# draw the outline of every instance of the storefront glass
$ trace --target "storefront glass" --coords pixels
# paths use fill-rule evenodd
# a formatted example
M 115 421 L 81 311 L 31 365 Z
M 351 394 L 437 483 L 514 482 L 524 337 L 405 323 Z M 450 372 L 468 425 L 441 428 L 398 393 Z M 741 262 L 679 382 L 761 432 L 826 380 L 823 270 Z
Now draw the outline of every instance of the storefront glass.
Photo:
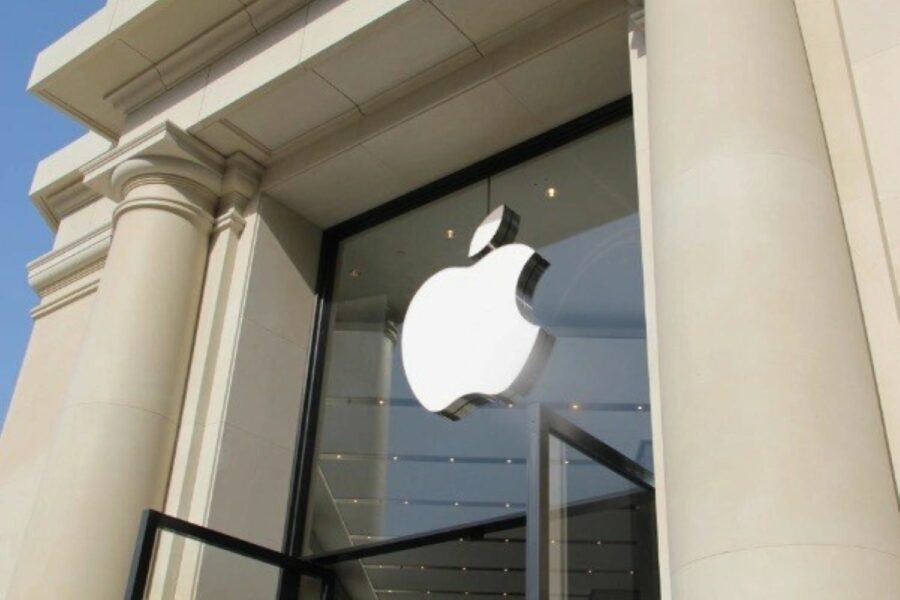
M 622 118 L 588 135 L 343 240 L 339 245 L 325 341 L 325 365 L 303 554 L 310 555 L 486 520 L 524 515 L 527 493 L 526 458 L 529 445 L 525 407 L 538 402 L 559 412 L 632 460 L 651 469 L 651 442 L 639 227 L 632 122 Z M 522 216 L 517 241 L 532 246 L 551 263 L 534 293 L 534 320 L 556 338 L 550 358 L 531 391 L 513 404 L 482 405 L 457 422 L 426 411 L 412 395 L 402 365 L 400 343 L 406 309 L 419 286 L 441 268 L 471 265 L 467 252 L 472 233 L 487 213 L 504 203 Z M 521 535 L 501 532 L 479 541 L 440 544 L 343 566 L 344 589 L 368 589 L 378 595 L 391 593 L 522 594 Z M 592 501 L 589 491 L 609 480 L 591 478 L 598 465 L 578 460 L 566 464 L 569 481 L 582 481 L 579 503 Z M 615 545 L 609 545 L 610 562 L 629 572 L 630 557 L 615 555 Z M 604 498 L 635 491 L 627 486 L 600 490 Z M 624 591 L 633 589 L 627 575 L 610 583 Z M 631 503 L 618 516 L 631 524 Z M 634 550 L 622 539 L 622 554 Z

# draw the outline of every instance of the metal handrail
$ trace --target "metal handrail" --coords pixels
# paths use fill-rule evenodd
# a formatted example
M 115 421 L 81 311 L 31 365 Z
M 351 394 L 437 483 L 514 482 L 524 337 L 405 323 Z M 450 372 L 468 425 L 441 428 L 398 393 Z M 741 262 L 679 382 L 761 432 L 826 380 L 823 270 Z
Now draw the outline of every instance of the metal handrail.
M 245 540 L 147 508 L 142 514 L 137 540 L 125 594 L 125 600 L 143 600 L 147 588 L 157 533 L 161 531 L 168 531 L 232 553 L 244 556 L 280 568 L 283 574 L 289 574 L 297 578 L 307 576 L 319 579 L 322 583 L 322 598 L 329 598 L 334 588 L 335 577 L 332 570 L 303 559 L 297 558 Z

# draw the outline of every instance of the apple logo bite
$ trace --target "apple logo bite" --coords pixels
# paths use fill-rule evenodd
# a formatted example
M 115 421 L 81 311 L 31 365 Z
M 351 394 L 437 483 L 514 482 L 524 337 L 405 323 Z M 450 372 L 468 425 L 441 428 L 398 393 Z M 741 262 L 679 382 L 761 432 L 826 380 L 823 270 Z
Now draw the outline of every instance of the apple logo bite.
M 532 321 L 532 296 L 541 276 L 549 266 L 548 262 L 529 246 L 512 243 L 518 231 L 520 217 L 506 206 L 500 206 L 488 215 L 474 232 L 468 255 L 474 262 L 473 266 L 448 268 L 435 273 L 419 289 L 409 304 L 402 330 L 402 360 L 407 379 L 415 396 L 426 409 L 457 421 L 474 406 L 491 401 L 510 402 L 530 389 L 546 362 L 554 341 L 553 337 Z

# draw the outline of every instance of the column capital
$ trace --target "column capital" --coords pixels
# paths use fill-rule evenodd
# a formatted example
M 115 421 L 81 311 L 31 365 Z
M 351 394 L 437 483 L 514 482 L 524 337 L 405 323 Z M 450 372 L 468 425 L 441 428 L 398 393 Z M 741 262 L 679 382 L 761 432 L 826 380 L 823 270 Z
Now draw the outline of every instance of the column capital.
M 119 203 L 113 214 L 114 228 L 123 214 L 134 209 L 151 208 L 168 211 L 183 216 L 207 231 L 212 226 L 221 186 L 221 175 L 210 169 L 195 162 L 169 156 L 151 155 L 130 158 L 118 164 L 113 170 L 109 178 L 112 198 Z
M 164 122 L 120 146 L 115 146 L 81 168 L 85 185 L 105 196 L 121 202 L 135 180 L 155 176 L 169 182 L 179 183 L 192 182 L 217 197 L 221 194 L 226 164 L 226 159 L 215 150 L 170 122 Z

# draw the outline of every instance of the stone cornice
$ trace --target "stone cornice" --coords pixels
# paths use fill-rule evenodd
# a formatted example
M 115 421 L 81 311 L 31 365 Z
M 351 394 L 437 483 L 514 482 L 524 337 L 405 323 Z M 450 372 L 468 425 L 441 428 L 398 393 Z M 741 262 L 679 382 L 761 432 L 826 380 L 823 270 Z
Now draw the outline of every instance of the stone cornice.
M 57 228 L 61 220 L 73 212 L 99 199 L 101 195 L 84 184 L 79 173 L 72 177 L 67 177 L 61 180 L 53 189 L 32 194 L 32 200 L 47 223 L 53 228 Z
M 273 24 L 309 4 L 310 0 L 251 0 L 244 3 L 248 5 L 202 33 L 161 60 L 106 94 L 103 98 L 124 114 L 132 112 L 219 59 L 238 46 L 259 34 Z
M 132 38 L 153 35 L 153 29 L 169 15 L 175 20 L 184 12 L 184 2 L 165 2 L 134 13 L 130 18 L 121 19 L 107 6 L 85 22 L 83 26 L 65 36 L 41 53 L 30 78 L 29 89 L 112 140 L 118 137 L 126 114 L 170 90 L 182 81 L 212 64 L 238 46 L 248 41 L 292 13 L 305 8 L 311 0 L 241 0 L 233 11 L 224 11 L 214 2 L 204 3 L 194 2 L 194 10 L 205 13 L 206 18 L 197 18 L 196 31 L 187 32 L 191 37 L 172 36 L 166 47 L 157 49 L 159 55 L 151 59 L 135 52 L 130 44 Z M 70 83 L 99 56 L 107 59 L 123 48 L 133 54 L 130 67 L 98 72 L 96 68 L 92 72 L 93 91 L 68 93 L 73 87 Z M 209 26 L 212 15 L 222 15 L 221 20 Z
M 112 224 L 107 224 L 83 236 L 28 263 L 27 267 L 29 284 L 39 296 L 44 297 L 99 269 L 104 261 L 110 247 L 112 236 Z

